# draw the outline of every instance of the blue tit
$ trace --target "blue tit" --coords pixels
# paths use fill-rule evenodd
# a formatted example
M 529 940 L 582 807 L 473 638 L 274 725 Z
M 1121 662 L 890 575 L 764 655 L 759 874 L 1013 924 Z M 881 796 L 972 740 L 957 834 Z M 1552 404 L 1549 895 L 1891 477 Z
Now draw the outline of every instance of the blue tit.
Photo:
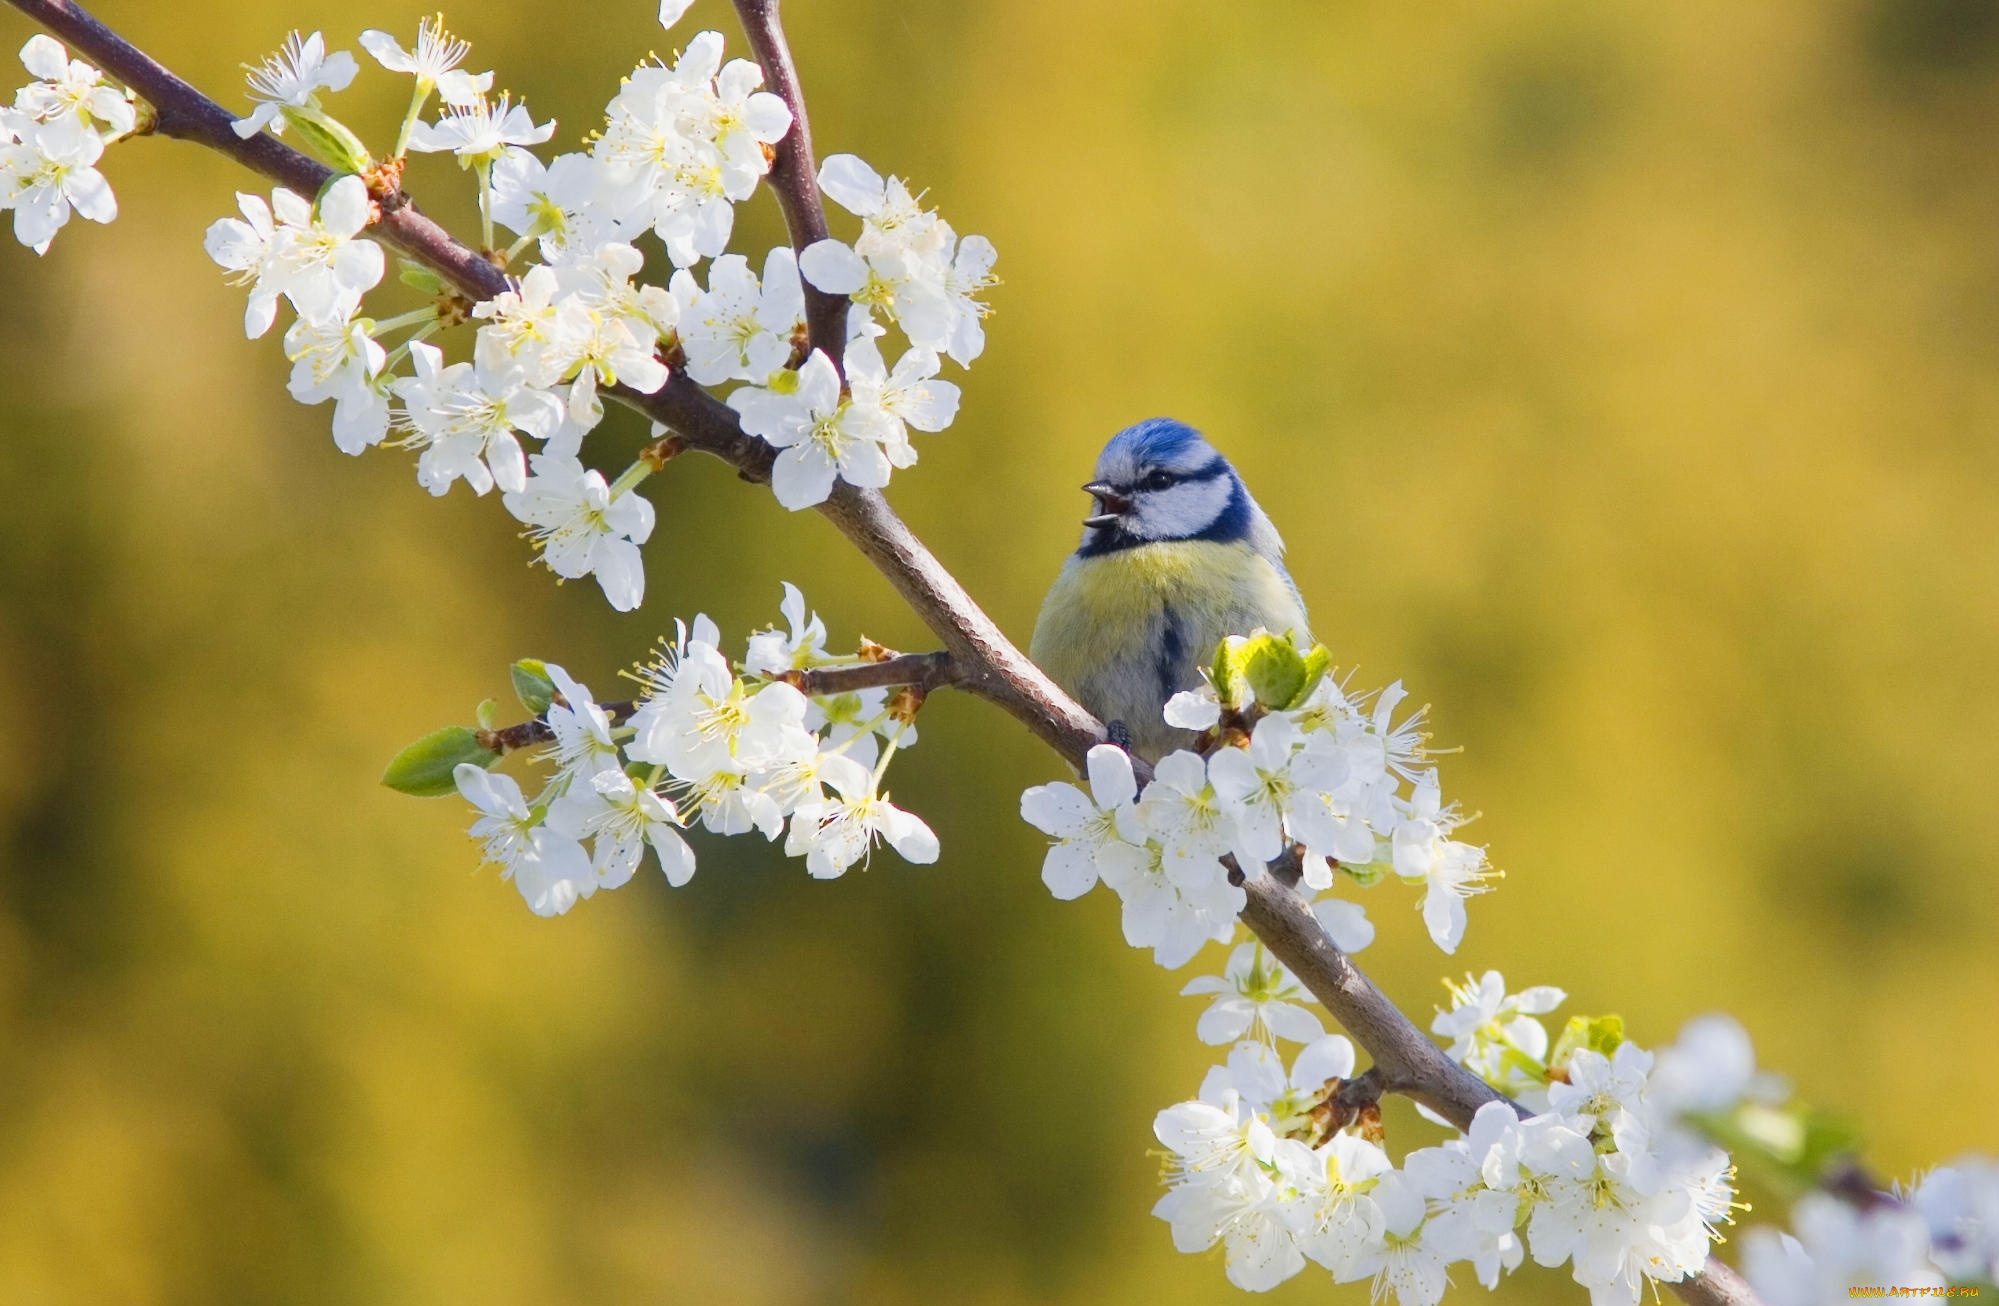
M 1193 733 L 1166 725 L 1162 708 L 1173 693 L 1197 687 L 1222 638 L 1263 628 L 1309 641 L 1307 618 L 1297 588 L 1283 565 L 1283 544 L 1275 528 L 1227 460 L 1192 428 L 1170 419 L 1149 419 L 1119 432 L 1104 448 L 1086 491 L 1096 499 L 1077 550 L 1067 560 L 1041 606 L 1029 655 L 1057 684 L 1129 742 L 1130 751 L 1151 761 L 1192 742 Z

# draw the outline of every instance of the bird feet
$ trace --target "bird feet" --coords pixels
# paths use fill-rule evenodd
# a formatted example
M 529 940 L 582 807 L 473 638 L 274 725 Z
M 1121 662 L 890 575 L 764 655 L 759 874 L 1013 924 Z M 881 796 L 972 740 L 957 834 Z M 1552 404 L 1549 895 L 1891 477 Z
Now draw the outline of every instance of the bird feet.
M 1129 729 L 1122 720 L 1108 722 L 1106 729 L 1107 741 L 1129 754 L 1132 750 L 1132 736 Z

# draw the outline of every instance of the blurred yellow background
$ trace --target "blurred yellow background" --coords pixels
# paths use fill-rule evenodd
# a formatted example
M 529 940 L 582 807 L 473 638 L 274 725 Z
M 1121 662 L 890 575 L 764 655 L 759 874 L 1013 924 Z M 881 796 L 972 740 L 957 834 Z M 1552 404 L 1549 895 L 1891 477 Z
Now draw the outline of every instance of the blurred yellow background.
M 1434 711 L 1447 782 L 1509 878 L 1477 902 L 1460 956 L 1438 955 L 1399 885 L 1365 896 L 1382 938 L 1361 960 L 1408 1011 L 1428 1016 L 1444 975 L 1499 966 L 1514 985 L 1554 982 L 1656 1046 L 1698 1011 L 1732 1009 L 1803 1096 L 1861 1121 L 1884 1173 L 1997 1147 L 1999 647 L 1999 3 L 1983 0 L 1242 4 L 1097 0 L 793 0 L 786 6 L 822 154 L 849 149 L 924 186 L 957 228 L 995 239 L 1003 282 L 961 417 L 889 496 L 1018 640 L 1077 531 L 1089 463 L 1113 429 L 1157 413 L 1196 423 L 1234 459 L 1284 533 L 1318 633 L 1365 686 L 1401 677 Z M 1178 1256 L 1154 1219 L 1153 1112 L 1193 1093 L 1212 1054 L 1192 1038 L 1199 1001 L 1119 939 L 1113 901 L 1052 902 L 1016 794 L 1059 773 L 1050 755 L 984 705 L 940 697 L 892 785 L 943 837 L 943 860 L 816 883 L 764 845 L 697 838 L 701 873 L 675 892 L 655 873 L 544 922 L 475 858 L 463 804 L 402 799 L 374 779 L 401 744 L 505 692 L 510 659 L 542 655 L 603 688 L 679 615 L 710 611 L 734 639 L 775 616 L 779 579 L 795 580 L 841 636 L 927 648 L 924 632 L 826 525 L 691 457 L 658 479 L 645 608 L 613 615 L 592 584 L 552 585 L 496 501 L 423 495 L 405 453 L 337 454 L 326 410 L 291 403 L 278 339 L 243 340 L 240 303 L 199 246 L 247 175 L 191 145 L 123 144 L 105 162 L 125 215 L 108 230 L 73 222 L 45 260 L 0 244 L 0 660 L 12 733 L 0 774 L 0 1303 L 1205 1303 L 1237 1300 L 1217 1261 Z M 643 1 L 580 9 L 487 0 L 449 19 L 572 149 L 623 72 L 663 39 Z M 106 4 L 101 16 L 223 101 L 293 23 L 348 49 L 366 25 L 410 36 L 420 9 L 391 3 Z M 394 130 L 404 84 L 369 66 L 336 108 L 379 145 Z M 470 188 L 445 161 L 421 161 L 411 189 L 464 230 Z M 1562 1274 L 1527 1268 L 1504 1289 L 1509 1302 L 1581 1300 Z M 742 211 L 738 247 L 760 252 L 780 231 L 765 196 Z M 1272 1300 L 1362 1301 L 1313 1269 Z M 614 469 L 644 433 L 622 414 L 591 446 Z M 678 35 L 720 25 L 742 51 L 723 3 L 699 0 Z M 0 12 L 9 57 L 32 27 Z M 1398 1111 L 1397 1146 L 1433 1136 Z

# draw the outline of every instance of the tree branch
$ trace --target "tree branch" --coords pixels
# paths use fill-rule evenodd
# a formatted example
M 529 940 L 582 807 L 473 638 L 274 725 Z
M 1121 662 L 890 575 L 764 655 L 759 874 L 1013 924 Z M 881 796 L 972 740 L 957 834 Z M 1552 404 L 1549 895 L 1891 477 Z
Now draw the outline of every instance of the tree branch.
M 956 666 L 948 653 L 940 651 L 920 654 L 892 654 L 878 661 L 786 672 L 776 677 L 810 697 L 830 696 L 870 689 L 907 685 L 923 693 L 957 682 Z M 555 742 L 556 736 L 543 715 L 509 727 L 478 731 L 478 745 L 503 755 L 532 745 Z M 628 720 L 634 713 L 638 704 L 628 700 L 597 703 L 614 722 Z
M 776 146 L 768 182 L 779 203 L 795 252 L 801 255 L 808 246 L 829 236 L 816 170 L 807 115 L 797 72 L 778 16 L 779 0 L 734 0 L 747 40 L 765 75 L 765 87 L 783 100 L 793 115 L 793 128 Z M 848 300 L 820 290 L 808 281 L 804 283 L 808 337 L 812 347 L 824 351 L 842 375 Z
M 881 493 L 840 483 L 819 510 L 875 566 L 945 646 L 928 671 L 1000 706 L 1079 770 L 1090 747 L 1105 740 L 1104 727 L 1024 656 L 890 508 Z M 1463 1128 L 1480 1106 L 1501 1096 L 1443 1053 L 1330 940 L 1303 898 L 1274 874 L 1248 878 L 1242 919 L 1374 1059 L 1385 1088 L 1408 1095 Z M 150 102 L 158 114 L 158 133 L 207 146 L 304 195 L 316 194 L 332 170 L 268 136 L 236 138 L 231 114 L 67 0 L 7 0 Z M 773 0 L 735 0 L 769 85 L 793 109 L 794 129 L 780 145 L 770 178 L 798 248 L 825 235 L 802 101 Z M 685 444 L 731 463 L 746 481 L 768 482 L 775 450 L 743 432 L 732 410 L 677 371 L 658 393 L 644 396 L 620 387 L 612 396 L 678 432 Z M 491 298 L 511 285 L 503 271 L 428 219 L 397 193 L 374 230 L 384 242 L 426 265 L 474 300 Z M 1704 1273 L 1672 1287 L 1694 1306 L 1757 1306 L 1753 1292 L 1728 1266 L 1712 1259 Z M 844 302 L 833 296 L 830 313 L 808 285 L 808 309 L 820 302 L 820 318 L 810 323 L 815 345 L 844 340 Z M 535 720 L 494 735 L 527 732 L 514 747 L 552 739 L 544 722 Z

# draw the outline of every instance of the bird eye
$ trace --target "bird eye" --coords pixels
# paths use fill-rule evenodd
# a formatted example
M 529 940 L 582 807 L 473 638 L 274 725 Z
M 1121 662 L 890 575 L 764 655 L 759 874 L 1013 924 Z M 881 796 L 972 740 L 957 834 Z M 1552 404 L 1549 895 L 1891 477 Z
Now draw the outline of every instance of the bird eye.
M 1139 483 L 1139 489 L 1150 491 L 1157 491 L 1169 488 L 1175 483 L 1175 478 L 1172 473 L 1164 469 L 1155 469 L 1147 474 Z

